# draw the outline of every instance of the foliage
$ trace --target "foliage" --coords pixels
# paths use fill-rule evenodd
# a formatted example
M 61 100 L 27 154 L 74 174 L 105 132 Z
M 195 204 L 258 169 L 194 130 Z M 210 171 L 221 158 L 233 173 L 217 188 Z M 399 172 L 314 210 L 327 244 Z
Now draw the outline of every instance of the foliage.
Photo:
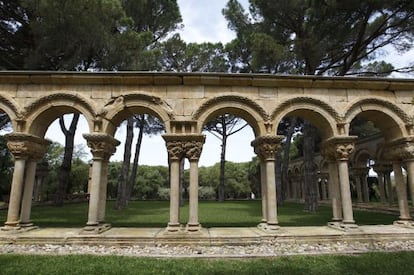
M 13 158 L 10 152 L 7 147 L 7 143 L 6 139 L 2 136 L 0 136 L 0 201 L 3 201 L 3 195 L 9 194 L 10 192 L 11 183 L 13 171 Z
M 276 1 L 250 0 L 250 14 L 245 12 L 242 6 L 235 0 L 229 0 L 223 12 L 229 23 L 229 27 L 237 33 L 237 38 L 228 45 L 235 51 L 237 59 L 230 57 L 234 66 L 241 71 L 287 72 L 296 74 L 341 75 L 352 73 L 376 72 L 377 68 L 383 74 L 392 72 L 394 68 L 385 62 L 369 63 L 371 59 L 380 57 L 380 50 L 389 45 L 402 52 L 412 48 L 414 15 L 413 2 L 408 0 L 394 1 L 363 1 L 355 0 L 343 2 L 339 1 L 308 1 L 302 0 L 296 1 L 280 0 Z
M 137 69 L 144 70 L 155 69 L 157 53 L 154 46 L 169 33 L 179 27 L 182 21 L 176 1 L 166 0 L 149 1 L 111 0 L 74 0 L 69 2 L 62 0 L 22 0 L 20 1 L 1 1 L 1 11 L 0 30 L 3 35 L 1 51 L 0 68 L 7 69 L 75 70 L 114 70 Z
M 220 43 L 207 43 L 207 42 L 199 44 L 195 43 L 187 43 L 180 38 L 179 34 L 175 34 L 169 39 L 160 45 L 161 55 L 159 59 L 161 70 L 165 71 L 188 72 L 228 72 L 228 66 L 226 58 L 226 54 L 223 45 Z

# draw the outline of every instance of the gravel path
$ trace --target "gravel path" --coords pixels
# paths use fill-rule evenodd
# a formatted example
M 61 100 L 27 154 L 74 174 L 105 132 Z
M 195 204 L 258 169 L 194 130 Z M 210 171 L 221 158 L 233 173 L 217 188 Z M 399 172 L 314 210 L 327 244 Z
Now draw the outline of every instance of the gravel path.
M 102 255 L 130 256 L 137 257 L 182 258 L 188 257 L 195 258 L 201 257 L 216 258 L 227 257 L 231 258 L 246 257 L 267 257 L 289 255 L 341 254 L 362 253 L 368 252 L 414 251 L 414 240 L 408 240 L 406 241 L 393 241 L 368 243 L 354 242 L 350 243 L 346 242 L 340 242 L 317 244 L 299 244 L 271 242 L 259 245 L 237 246 L 231 246 L 227 245 L 219 246 L 171 246 L 167 245 L 147 246 L 129 246 L 125 247 L 113 246 L 97 246 L 75 245 L 20 245 L 14 244 L 0 245 L 0 254 L 20 254 L 65 255 L 77 255 L 81 254 Z

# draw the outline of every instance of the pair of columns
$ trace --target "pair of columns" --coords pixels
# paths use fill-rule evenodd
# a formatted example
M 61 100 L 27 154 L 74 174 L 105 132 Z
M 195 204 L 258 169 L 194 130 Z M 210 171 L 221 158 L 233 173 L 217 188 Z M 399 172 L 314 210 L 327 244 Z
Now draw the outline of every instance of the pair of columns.
M 109 158 L 116 151 L 116 147 L 121 143 L 110 135 L 97 133 L 83 135 L 87 141 L 87 145 L 91 150 L 93 157 L 91 172 L 91 179 L 89 191 L 89 201 L 88 220 L 84 231 L 89 232 L 98 233 L 109 227 L 105 223 L 105 222 L 107 191 L 107 178 Z
M 350 189 L 348 160 L 354 149 L 354 143 L 357 137 L 351 136 L 346 136 L 342 137 L 333 137 L 326 140 L 322 145 L 322 153 L 328 161 L 329 167 L 329 194 L 332 201 L 332 205 L 333 215 L 332 220 L 333 224 L 345 228 L 352 228 L 356 227 L 353 214 L 351 193 Z
M 398 200 L 398 204 L 400 212 L 399 220 L 394 223 L 401 224 L 410 226 L 414 226 L 409 210 L 408 202 L 407 187 L 407 183 L 404 179 L 402 168 L 404 164 L 406 168 L 408 175 L 408 183 L 412 202 L 414 203 L 414 137 L 405 137 L 386 144 L 384 150 L 384 154 L 392 163 L 396 185 L 396 191 Z
M 189 135 L 163 135 L 167 147 L 170 169 L 170 219 L 167 227 L 167 231 L 172 232 L 176 232 L 181 230 L 180 215 L 180 163 L 185 158 L 189 159 L 190 165 L 189 194 L 189 213 L 188 222 L 185 229 L 189 232 L 198 232 L 201 228 L 198 217 L 198 191 L 199 187 L 198 176 L 198 166 L 199 160 L 205 140 L 205 135 L 191 134 Z
M 42 159 L 48 148 L 51 142 L 38 137 L 21 133 L 13 133 L 6 135 L 7 145 L 15 159 L 13 175 L 7 217 L 3 230 L 14 230 L 33 226 L 30 220 L 32 202 L 33 192 L 37 162 Z

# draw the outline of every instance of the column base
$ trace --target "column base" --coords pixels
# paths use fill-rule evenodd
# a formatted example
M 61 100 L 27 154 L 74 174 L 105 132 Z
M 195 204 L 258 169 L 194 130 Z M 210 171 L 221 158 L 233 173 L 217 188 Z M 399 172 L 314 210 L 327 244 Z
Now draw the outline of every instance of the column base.
M 398 221 L 394 221 L 393 224 L 394 225 L 402 227 L 414 229 L 414 221 L 412 220 L 396 220 Z
M 257 225 L 257 226 L 259 229 L 263 229 L 267 226 L 267 222 L 266 221 L 262 221 L 262 222 Z
M 277 224 L 267 223 L 263 225 L 264 226 L 260 228 L 263 230 L 264 230 L 268 232 L 272 232 L 276 231 L 280 229 L 280 226 Z
M 201 224 L 197 223 L 192 224 L 188 223 L 186 226 L 186 231 L 191 233 L 195 232 L 199 232 L 200 231 L 202 227 Z
M 168 223 L 166 230 L 169 232 L 177 232 L 181 230 L 181 224 L 177 223 Z
M 80 234 L 100 234 L 110 229 L 111 227 L 111 225 L 109 224 L 102 224 L 88 225 L 88 224 L 81 230 Z
M 333 222 L 328 222 L 327 226 L 331 228 L 343 231 L 349 231 L 358 230 L 359 228 L 357 224 L 353 223 L 339 222 L 340 221 L 336 222 L 332 221 Z

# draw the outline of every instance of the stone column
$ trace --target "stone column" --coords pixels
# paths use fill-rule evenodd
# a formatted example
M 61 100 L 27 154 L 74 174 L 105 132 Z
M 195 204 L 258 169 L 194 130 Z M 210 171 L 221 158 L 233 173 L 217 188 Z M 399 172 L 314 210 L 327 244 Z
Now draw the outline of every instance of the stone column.
M 20 226 L 24 227 L 28 227 L 33 226 L 33 222 L 32 224 L 30 220 L 32 202 L 33 196 L 33 189 L 34 185 L 36 168 L 37 162 L 34 160 L 30 160 L 26 162 L 26 168 L 24 188 L 22 203 L 20 217 Z
M 267 223 L 267 194 L 266 175 L 266 162 L 260 159 L 260 168 L 261 183 L 261 187 L 262 207 L 262 220 L 260 226 L 266 225 Z
M 110 157 L 115 151 L 120 142 L 109 135 L 101 133 L 93 133 L 91 134 L 83 134 L 84 138 L 87 140 L 87 144 L 91 151 L 93 158 L 91 177 L 90 192 L 88 216 L 88 220 L 84 231 L 89 232 L 99 233 L 105 230 L 105 228 L 109 228 L 107 225 L 103 227 L 98 225 L 100 225 L 100 221 L 104 216 L 101 203 L 102 203 L 102 196 L 101 194 L 102 190 L 101 186 L 107 181 L 102 178 L 106 176 L 103 172 L 104 162 L 110 158 Z
M 20 133 L 11 133 L 6 136 L 8 148 L 15 157 L 15 163 L 12 182 L 7 220 L 3 229 L 11 229 L 18 228 L 23 225 L 27 226 L 31 225 L 30 220 L 30 213 L 33 194 L 33 187 L 35 178 L 36 164 L 36 160 L 44 155 L 50 142 L 36 136 Z
M 405 162 L 406 164 L 408 176 L 408 183 L 410 191 L 411 197 L 411 201 L 414 207 L 414 159 L 410 159 Z
M 336 223 L 342 221 L 342 209 L 341 198 L 339 180 L 338 171 L 338 167 L 336 161 L 333 159 L 329 159 L 328 157 L 329 173 L 330 173 L 329 178 L 330 188 L 329 186 L 330 193 L 330 197 L 332 201 L 332 212 L 333 210 L 332 222 Z
M 346 136 L 342 137 L 334 137 L 330 138 L 323 143 L 322 149 L 325 156 L 330 156 L 336 159 L 338 170 L 338 175 L 340 186 L 342 209 L 343 218 L 341 227 L 349 229 L 356 227 L 353 215 L 352 202 L 350 188 L 348 166 L 348 160 L 350 155 L 354 149 L 354 141 L 358 138 L 353 136 Z
M 190 139 L 184 144 L 185 150 L 185 157 L 189 160 L 190 164 L 189 202 L 189 217 L 187 226 L 187 230 L 191 232 L 195 232 L 201 230 L 201 225 L 199 224 L 198 213 L 198 191 L 199 187 L 198 174 L 198 162 L 202 151 L 202 147 L 204 143 L 205 139 L 204 135 L 192 135 L 187 137 Z
M 276 181 L 275 176 L 275 156 L 276 152 L 280 149 L 283 136 L 272 136 L 262 136 L 255 139 L 251 144 L 254 148 L 255 152 L 261 160 L 265 162 L 266 171 L 267 211 L 267 224 L 265 228 L 268 230 L 275 230 L 279 228 L 278 224 L 277 213 Z
M 168 153 L 169 160 L 170 182 L 170 208 L 169 221 L 167 225 L 167 231 L 172 232 L 176 232 L 181 229 L 180 220 L 180 207 L 179 203 L 180 197 L 180 163 L 185 155 L 184 142 L 184 135 L 163 135 L 164 140 L 165 140 Z
M 5 227 L 2 229 L 9 229 L 9 227 L 18 227 L 22 193 L 25 167 L 26 160 L 25 160 L 24 156 L 18 155 L 14 155 L 15 157 L 14 169 L 9 200 L 7 219 L 5 223 Z
M 107 159 L 103 159 L 101 165 L 101 174 L 100 178 L 101 178 L 100 190 L 99 207 L 98 220 L 100 224 L 105 224 L 106 206 L 107 196 L 108 170 L 109 158 Z
M 321 173 L 321 198 L 322 200 L 326 200 L 327 198 L 327 189 L 326 185 L 327 181 L 326 182 L 327 178 L 327 177 L 325 173 Z
M 396 184 L 397 195 L 398 199 L 398 203 L 400 211 L 400 216 L 399 218 L 402 222 L 411 220 L 408 204 L 407 197 L 407 191 L 406 193 L 407 187 L 406 182 L 404 179 L 402 171 L 402 167 L 401 162 L 395 161 L 393 164 L 394 175 Z
M 383 164 L 375 164 L 373 167 L 374 170 L 377 174 L 378 185 L 380 194 L 380 198 L 381 204 L 385 204 L 386 203 L 385 184 L 384 175 L 386 171 L 386 170 Z
M 392 161 L 392 165 L 394 172 L 398 202 L 400 213 L 399 220 L 394 223 L 404 225 L 413 226 L 412 218 L 411 217 L 409 211 L 407 193 L 407 183 L 404 179 L 402 171 L 402 163 L 405 162 L 410 163 L 413 158 L 414 160 L 414 137 L 405 137 L 394 141 L 387 144 L 384 150 L 384 155 L 388 157 Z M 412 169 L 408 165 L 408 170 Z

